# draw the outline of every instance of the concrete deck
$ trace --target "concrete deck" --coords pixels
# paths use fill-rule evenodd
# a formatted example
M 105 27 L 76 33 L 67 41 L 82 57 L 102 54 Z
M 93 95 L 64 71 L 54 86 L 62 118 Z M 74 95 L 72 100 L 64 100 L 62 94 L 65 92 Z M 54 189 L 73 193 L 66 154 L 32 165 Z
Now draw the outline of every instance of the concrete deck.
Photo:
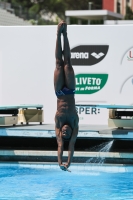
M 133 140 L 133 129 L 119 129 L 113 128 L 115 129 L 108 128 L 108 126 L 100 125 L 79 125 L 79 129 L 78 138 L 85 138 L 104 139 L 118 139 L 129 140 Z M 0 136 L 9 136 L 28 137 L 36 137 L 51 138 L 55 137 L 55 131 L 54 129 L 55 125 L 53 124 L 41 124 L 43 125 L 37 124 L 28 124 L 30 125 L 25 125 L 7 126 L 1 126 L 0 129 Z
M 133 153 L 129 153 L 111 152 L 95 152 L 75 151 L 74 154 L 73 159 L 73 163 L 85 163 L 83 164 L 90 163 L 94 163 L 98 165 L 103 163 L 117 164 L 132 164 L 133 166 Z M 47 151 L 29 150 L 0 150 L 0 163 L 4 161 L 7 162 L 14 162 L 18 161 L 18 162 L 22 161 L 29 162 L 49 162 L 49 163 L 53 162 L 57 162 L 57 151 Z M 68 153 L 67 151 L 64 151 L 63 154 L 62 162 L 64 163 L 67 161 Z
M 21 140 L 23 136 L 24 137 L 28 139 L 27 140 L 31 137 L 35 139 L 36 138 L 55 138 L 55 135 L 54 124 L 31 124 L 27 125 L 23 124 L 25 125 L 7 126 L 1 126 L 0 129 L 0 137 L 6 136 L 7 137 L 20 137 Z M 10 150 L 3 147 L 0 151 L 0 163 L 3 161 L 9 162 L 14 161 L 14 162 L 18 161 L 22 161 L 45 162 L 57 162 L 57 151 L 41 150 L 26 150 L 25 148 L 20 150 L 13 148 L 15 149 L 10 149 Z M 113 140 L 111 139 L 120 140 L 133 140 L 133 129 L 113 129 L 106 127 L 108 126 L 88 125 L 79 125 L 79 131 L 78 138 L 81 139 L 108 139 Z M 133 166 L 133 153 L 131 152 L 100 152 L 79 151 L 75 151 L 74 153 L 73 162 L 80 163 L 86 163 L 88 159 L 104 159 L 106 164 L 107 163 L 132 164 Z M 63 154 L 63 162 L 66 162 L 66 159 L 68 155 L 68 151 L 64 151 Z M 130 145 L 129 148 L 131 148 Z
M 83 158 L 81 157 L 88 158 L 116 158 L 114 159 L 118 158 L 129 159 L 133 159 L 133 153 L 128 153 L 112 152 L 87 152 L 83 151 L 79 152 L 80 151 L 75 151 L 74 153 L 74 157 Z M 46 156 L 54 157 L 56 156 L 57 158 L 57 151 L 45 151 L 29 150 L 0 150 L 0 156 L 35 156 L 40 157 L 38 156 L 43 156 L 48 157 Z M 63 152 L 63 156 L 67 157 L 69 152 L 65 151 Z

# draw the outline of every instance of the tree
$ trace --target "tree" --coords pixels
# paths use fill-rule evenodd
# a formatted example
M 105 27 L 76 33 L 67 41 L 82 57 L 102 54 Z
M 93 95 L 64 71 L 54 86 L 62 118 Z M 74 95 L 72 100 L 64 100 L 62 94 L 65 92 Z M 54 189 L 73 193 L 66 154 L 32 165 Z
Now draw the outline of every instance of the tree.
M 22 0 L 3 0 L 9 2 L 10 2 L 12 7 L 15 11 L 15 14 L 18 16 L 23 18 L 27 20 L 32 20 L 34 23 L 39 24 L 51 24 L 52 22 L 53 21 L 49 21 L 49 22 L 43 19 L 42 16 L 45 13 L 50 13 L 54 15 L 56 13 L 58 17 L 57 22 L 53 22 L 53 24 L 56 23 L 58 23 L 58 19 L 65 19 L 65 11 L 68 10 L 88 10 L 88 4 L 89 0 Z M 92 7 L 92 9 L 100 9 L 102 4 L 102 0 L 91 0 L 89 1 L 93 2 Z M 76 19 L 72 18 L 71 20 L 73 23 L 77 23 Z M 88 22 L 84 20 L 84 24 Z
M 133 12 L 129 6 L 128 7 L 127 5 L 126 10 L 125 20 L 133 20 Z

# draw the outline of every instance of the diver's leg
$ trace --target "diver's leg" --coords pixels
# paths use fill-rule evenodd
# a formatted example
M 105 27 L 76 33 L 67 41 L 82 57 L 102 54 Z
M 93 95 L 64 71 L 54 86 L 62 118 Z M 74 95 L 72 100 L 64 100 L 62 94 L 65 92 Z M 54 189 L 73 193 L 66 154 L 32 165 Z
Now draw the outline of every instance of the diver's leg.
M 64 39 L 64 54 L 63 52 L 64 56 L 64 66 L 65 80 L 65 84 L 67 88 L 71 89 L 75 89 L 75 77 L 73 68 L 71 64 L 71 55 L 70 50 L 69 43 L 67 35 L 67 25 L 68 24 L 64 23 L 63 33 Z
M 54 73 L 54 85 L 55 91 L 58 91 L 62 89 L 65 83 L 64 76 L 64 63 L 62 59 L 62 54 L 61 39 L 61 35 L 63 28 L 63 22 L 62 22 L 58 24 L 57 32 L 56 47 L 55 53 L 56 61 L 56 67 Z

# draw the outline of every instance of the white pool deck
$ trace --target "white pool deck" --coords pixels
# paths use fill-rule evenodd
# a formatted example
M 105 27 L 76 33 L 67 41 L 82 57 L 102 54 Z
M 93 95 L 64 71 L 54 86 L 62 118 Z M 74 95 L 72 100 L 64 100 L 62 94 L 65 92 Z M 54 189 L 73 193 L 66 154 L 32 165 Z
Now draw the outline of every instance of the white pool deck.
M 75 151 L 74 153 L 74 157 L 83 158 L 111 158 L 120 159 L 118 158 L 127 159 L 133 159 L 133 153 L 129 153 L 115 152 L 91 152 L 79 151 Z M 32 156 L 37 157 L 57 157 L 57 151 L 46 151 L 40 150 L 42 151 L 36 150 L 0 150 L 0 156 L 8 156 L 13 157 L 17 156 L 21 157 L 25 156 L 28 157 Z M 63 156 L 68 156 L 68 152 L 66 151 L 64 151 L 63 154 Z
M 101 125 L 90 125 L 84 124 L 86 125 L 79 125 L 79 129 L 78 138 L 85 138 L 104 139 L 102 138 L 109 139 L 133 140 L 133 129 L 126 129 L 128 128 L 122 129 L 118 129 L 114 128 L 114 129 L 107 127 L 109 126 Z M 0 136 L 9 136 L 28 137 L 37 137 L 50 138 L 54 138 L 55 136 L 55 131 L 54 129 L 55 125 L 53 124 L 41 124 L 43 125 L 37 124 L 31 124 L 27 125 L 23 124 L 25 125 L 7 126 L 0 126 Z

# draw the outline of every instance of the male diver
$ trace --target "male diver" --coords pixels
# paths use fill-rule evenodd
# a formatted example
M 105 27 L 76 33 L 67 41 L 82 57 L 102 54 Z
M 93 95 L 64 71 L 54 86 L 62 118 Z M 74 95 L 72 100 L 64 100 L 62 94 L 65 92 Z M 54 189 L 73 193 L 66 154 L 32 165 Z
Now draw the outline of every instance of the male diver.
M 54 73 L 54 85 L 55 91 L 57 98 L 57 111 L 55 115 L 55 128 L 56 136 L 58 147 L 58 162 L 61 169 L 65 171 L 69 171 L 68 168 L 69 167 L 72 160 L 74 151 L 74 147 L 76 140 L 78 132 L 78 125 L 79 119 L 76 111 L 75 104 L 75 100 L 74 96 L 75 92 L 75 78 L 74 71 L 71 64 L 69 43 L 67 35 L 67 24 L 63 21 L 58 24 L 57 32 L 56 49 L 55 53 L 56 59 L 56 67 Z M 66 163 L 62 163 L 64 140 L 69 140 L 68 153 L 68 158 Z M 61 34 L 63 34 L 63 37 L 64 49 L 62 52 L 61 38 Z

